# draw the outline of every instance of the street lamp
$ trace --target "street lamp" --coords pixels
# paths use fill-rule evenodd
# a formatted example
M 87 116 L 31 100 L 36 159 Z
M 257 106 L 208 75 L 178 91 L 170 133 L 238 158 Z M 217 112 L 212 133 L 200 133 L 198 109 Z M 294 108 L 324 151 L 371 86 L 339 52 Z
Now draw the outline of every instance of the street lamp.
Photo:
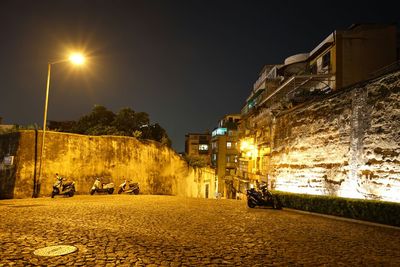
M 83 55 L 79 53 L 75 53 L 70 55 L 68 59 L 66 59 L 50 62 L 48 64 L 48 70 L 46 88 L 46 94 L 44 111 L 43 128 L 42 143 L 40 155 L 39 167 L 39 171 L 38 178 L 35 182 L 34 187 L 33 197 L 38 197 L 40 188 L 40 184 L 42 172 L 43 158 L 45 142 L 46 125 L 47 117 L 48 101 L 50 84 L 51 66 L 55 64 L 61 63 L 69 61 L 73 64 L 76 65 L 82 65 L 85 61 L 85 59 Z

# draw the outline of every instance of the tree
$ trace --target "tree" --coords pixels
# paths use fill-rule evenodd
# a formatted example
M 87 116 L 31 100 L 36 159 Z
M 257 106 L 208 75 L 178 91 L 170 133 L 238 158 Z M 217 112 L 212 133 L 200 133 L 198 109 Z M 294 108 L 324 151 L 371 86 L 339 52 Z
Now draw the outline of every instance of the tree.
M 118 131 L 123 135 L 129 136 L 133 136 L 135 131 L 141 131 L 141 128 L 146 126 L 150 123 L 148 114 L 144 112 L 140 112 L 136 113 L 130 108 L 122 108 L 118 113 L 115 118 L 113 122 L 113 126 L 115 126 Z
M 79 120 L 73 129 L 73 132 L 84 134 L 96 135 L 107 134 L 114 134 L 115 128 L 110 128 L 115 117 L 114 113 L 103 106 L 99 105 L 95 105 L 91 113 L 80 118 Z
M 194 155 L 189 155 L 185 154 L 183 157 L 183 158 L 187 163 L 190 166 L 196 168 L 202 168 L 207 166 L 207 162 L 206 161 L 203 157 Z
M 122 135 L 131 136 L 135 130 L 135 112 L 130 108 L 124 108 L 119 111 L 115 117 L 113 122 L 112 123 L 113 125 Z
M 171 141 L 168 136 L 165 129 L 164 129 L 157 123 L 150 125 L 142 128 L 143 135 L 143 139 L 149 139 L 157 141 L 161 143 L 170 147 L 172 142 Z
M 58 129 L 67 132 L 71 132 L 90 135 L 104 135 L 131 136 L 140 139 L 148 139 L 158 141 L 164 145 L 171 146 L 171 142 L 165 130 L 158 123 L 150 124 L 149 115 L 145 112 L 136 112 L 132 109 L 128 107 L 122 108 L 116 115 L 105 107 L 100 105 L 95 105 L 90 114 L 82 116 L 77 122 L 68 122 L 73 126 L 69 129 Z M 57 122 L 53 122 L 54 125 L 58 125 Z

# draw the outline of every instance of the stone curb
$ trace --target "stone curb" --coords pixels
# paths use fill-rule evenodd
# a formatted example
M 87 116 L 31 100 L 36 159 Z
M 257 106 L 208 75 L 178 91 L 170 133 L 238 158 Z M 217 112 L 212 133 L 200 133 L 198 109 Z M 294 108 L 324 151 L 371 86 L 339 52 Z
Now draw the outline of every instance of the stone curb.
M 295 209 L 287 208 L 283 208 L 283 210 L 293 212 L 323 217 L 336 220 L 344 221 L 372 226 L 387 228 L 391 229 L 398 230 L 400 231 L 400 227 L 371 222 L 353 219 L 342 217 L 312 212 L 299 210 Z

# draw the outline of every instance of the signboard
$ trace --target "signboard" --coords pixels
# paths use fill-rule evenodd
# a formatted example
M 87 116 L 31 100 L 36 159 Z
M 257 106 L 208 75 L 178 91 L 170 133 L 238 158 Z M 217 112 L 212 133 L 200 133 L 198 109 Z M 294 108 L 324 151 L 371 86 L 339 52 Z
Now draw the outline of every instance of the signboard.
M 13 165 L 14 156 L 5 156 L 3 161 L 4 165 Z

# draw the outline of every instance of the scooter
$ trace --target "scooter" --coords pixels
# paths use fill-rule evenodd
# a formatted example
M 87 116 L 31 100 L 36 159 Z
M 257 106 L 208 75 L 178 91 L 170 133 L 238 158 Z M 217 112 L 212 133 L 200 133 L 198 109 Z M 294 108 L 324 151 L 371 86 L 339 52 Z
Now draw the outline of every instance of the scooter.
M 128 183 L 126 179 L 119 187 L 118 194 L 125 193 L 129 194 L 133 194 L 138 195 L 140 191 L 139 184 L 140 183 L 129 181 Z
M 96 192 L 99 193 L 105 193 L 112 194 L 114 191 L 114 183 L 102 183 L 100 180 L 100 178 L 96 178 L 96 179 L 92 187 L 89 192 L 91 196 L 92 195 Z
M 282 203 L 278 196 L 273 194 L 267 189 L 267 185 L 261 185 L 258 190 L 254 188 L 247 189 L 247 203 L 248 207 L 253 208 L 257 206 L 269 206 L 273 208 L 274 209 L 282 209 Z
M 72 182 L 64 182 L 64 178 L 62 177 L 57 177 L 57 181 L 55 182 L 53 186 L 53 190 L 51 194 L 51 198 L 54 198 L 55 195 L 63 195 L 71 197 L 73 196 L 76 190 L 75 189 L 75 182 L 71 181 Z

